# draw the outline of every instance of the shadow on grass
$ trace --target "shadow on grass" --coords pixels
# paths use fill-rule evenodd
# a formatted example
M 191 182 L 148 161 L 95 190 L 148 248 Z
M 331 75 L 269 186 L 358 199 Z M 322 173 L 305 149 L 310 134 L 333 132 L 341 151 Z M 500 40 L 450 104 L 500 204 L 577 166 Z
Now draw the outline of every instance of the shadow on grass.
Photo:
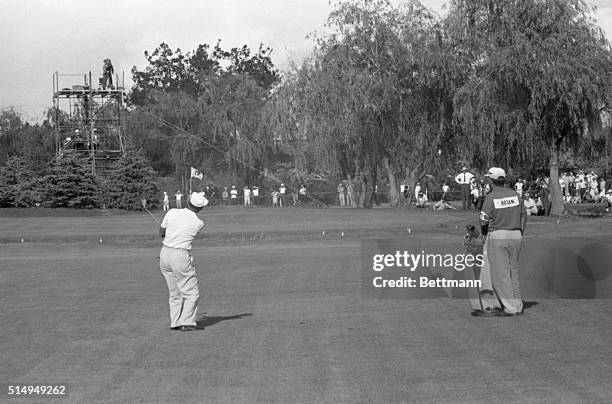
M 196 325 L 198 329 L 202 329 L 206 328 L 223 321 L 230 320 L 241 319 L 244 317 L 252 316 L 254 313 L 245 313 L 241 314 L 226 316 L 209 316 L 203 315 L 196 321 Z
M 523 307 L 524 309 L 528 309 L 540 303 L 533 301 L 524 301 L 523 303 Z

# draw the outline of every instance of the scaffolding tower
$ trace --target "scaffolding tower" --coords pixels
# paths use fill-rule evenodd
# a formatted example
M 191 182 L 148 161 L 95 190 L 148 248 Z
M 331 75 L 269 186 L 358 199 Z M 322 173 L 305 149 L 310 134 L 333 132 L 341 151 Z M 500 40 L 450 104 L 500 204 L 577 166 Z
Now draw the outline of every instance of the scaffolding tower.
M 78 154 L 87 156 L 91 166 L 91 170 L 94 175 L 104 176 L 108 174 L 113 162 L 125 153 L 124 141 L 125 137 L 125 102 L 126 98 L 123 73 L 120 82 L 118 75 L 115 75 L 114 85 L 107 85 L 102 75 L 82 74 L 61 74 L 55 71 L 53 78 L 54 125 L 56 149 L 58 156 Z

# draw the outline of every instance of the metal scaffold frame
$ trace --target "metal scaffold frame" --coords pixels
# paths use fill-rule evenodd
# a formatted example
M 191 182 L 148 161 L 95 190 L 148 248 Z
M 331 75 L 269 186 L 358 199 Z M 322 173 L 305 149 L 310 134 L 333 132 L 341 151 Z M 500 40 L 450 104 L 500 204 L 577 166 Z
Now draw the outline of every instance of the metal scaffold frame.
M 124 87 L 124 78 L 115 75 L 114 85 L 107 85 L 102 75 L 82 74 L 61 74 L 55 71 L 53 78 L 54 129 L 55 133 L 56 152 L 60 156 L 75 154 L 87 155 L 94 175 L 106 175 L 109 171 L 111 164 L 125 153 L 125 105 L 126 95 Z

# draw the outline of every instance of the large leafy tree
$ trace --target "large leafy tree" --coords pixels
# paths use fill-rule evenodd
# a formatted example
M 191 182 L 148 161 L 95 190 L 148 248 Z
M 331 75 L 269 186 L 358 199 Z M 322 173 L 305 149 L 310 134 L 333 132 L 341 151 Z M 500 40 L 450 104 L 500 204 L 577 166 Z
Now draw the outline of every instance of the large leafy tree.
M 135 68 L 132 72 L 135 83 L 131 96 L 132 102 L 138 106 L 132 113 L 129 135 L 133 144 L 142 147 L 148 156 L 164 163 L 157 167 L 161 174 L 167 174 L 171 168 L 186 185 L 190 166 L 195 166 L 207 172 L 241 168 L 243 177 L 250 174 L 249 168 L 255 165 L 265 149 L 261 140 L 260 114 L 273 86 L 280 79 L 270 59 L 271 49 L 260 46 L 255 53 L 246 46 L 225 51 L 218 42 L 213 48 L 207 45 L 200 45 L 196 51 L 184 53 L 179 49 L 173 52 L 168 45 L 162 44 L 152 53 L 144 53 L 149 64 L 142 72 Z M 151 142 L 152 137 L 157 143 Z
M 341 174 L 349 177 L 353 174 L 362 180 L 362 189 L 366 186 L 365 180 L 369 177 L 369 191 L 374 190 L 378 167 L 383 166 L 389 179 L 393 202 L 398 203 L 398 185 L 395 177 L 405 174 L 412 184 L 428 171 L 441 166 L 441 161 L 435 157 L 441 148 L 451 149 L 452 92 L 456 81 L 462 78 L 453 56 L 447 51 L 442 28 L 436 17 L 417 1 L 409 1 L 398 7 L 385 0 L 339 2 L 329 18 L 330 34 L 318 40 L 318 49 L 311 62 L 307 63 L 288 80 L 278 94 L 275 104 L 280 113 L 270 114 L 282 134 L 298 147 L 298 153 L 315 156 L 314 160 L 328 163 L 334 160 Z
M 559 155 L 563 149 L 590 140 L 589 134 L 601 126 L 602 111 L 609 106 L 611 87 L 612 56 L 610 46 L 601 29 L 594 21 L 592 7 L 582 0 L 512 0 L 501 2 L 493 2 L 486 0 L 456 0 L 450 3 L 449 30 L 457 50 L 469 61 L 472 75 L 455 96 L 456 117 L 460 126 L 469 137 L 469 147 L 484 156 L 484 164 L 506 165 L 508 169 L 513 163 L 528 162 L 549 158 L 551 193 L 553 205 L 552 214 L 562 214 L 563 207 L 558 179 Z
M 0 164 L 13 156 L 19 156 L 32 165 L 34 170 L 41 170 L 46 163 L 50 160 L 54 153 L 52 128 L 46 123 L 33 125 L 23 121 L 20 115 L 14 109 L 10 108 L 0 112 Z

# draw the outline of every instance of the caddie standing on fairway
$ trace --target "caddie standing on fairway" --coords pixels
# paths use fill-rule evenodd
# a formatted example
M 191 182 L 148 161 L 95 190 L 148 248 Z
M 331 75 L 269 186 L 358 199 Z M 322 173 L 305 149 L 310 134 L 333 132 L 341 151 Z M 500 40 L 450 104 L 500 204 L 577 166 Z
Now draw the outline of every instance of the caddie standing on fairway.
M 170 328 L 173 330 L 191 331 L 196 329 L 196 320 L 199 291 L 193 258 L 190 252 L 193 240 L 206 224 L 196 215 L 208 202 L 203 193 L 193 192 L 188 200 L 186 209 L 172 209 L 166 213 L 160 226 L 159 233 L 163 239 L 163 246 L 160 253 L 160 269 L 167 283 L 169 294 Z
M 495 293 L 503 306 L 503 310 L 495 314 L 501 316 L 512 316 L 522 314 L 523 306 L 519 281 L 519 270 L 518 265 L 523 235 L 526 224 L 526 211 L 522 200 L 516 191 L 505 187 L 506 172 L 501 168 L 491 167 L 486 175 L 491 191 L 486 195 L 480 215 L 480 222 L 483 234 L 488 234 L 486 244 L 487 255 L 490 266 L 491 282 Z

